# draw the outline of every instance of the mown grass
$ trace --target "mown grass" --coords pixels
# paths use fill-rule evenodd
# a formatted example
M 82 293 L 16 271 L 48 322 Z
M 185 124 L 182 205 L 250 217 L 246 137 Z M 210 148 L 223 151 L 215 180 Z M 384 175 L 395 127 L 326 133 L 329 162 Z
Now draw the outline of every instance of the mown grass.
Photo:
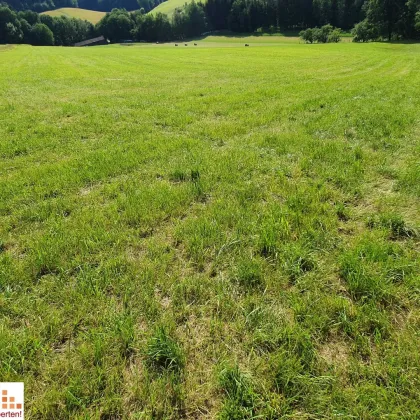
M 206 48 L 111 46 L 76 49 L 21 46 L 2 50 L 0 64 L 0 229 L 0 376 L 2 381 L 25 381 L 27 418 L 83 419 L 88 418 L 225 418 L 418 418 L 420 321 L 419 246 L 419 45 L 366 44 L 308 45 L 280 41 L 248 48 L 236 43 L 209 41 Z
M 105 12 L 96 11 L 78 8 L 58 8 L 60 9 L 51 10 L 41 13 L 55 17 L 59 16 L 63 16 L 85 20 L 89 21 L 93 24 L 95 24 L 101 20 L 105 16 Z

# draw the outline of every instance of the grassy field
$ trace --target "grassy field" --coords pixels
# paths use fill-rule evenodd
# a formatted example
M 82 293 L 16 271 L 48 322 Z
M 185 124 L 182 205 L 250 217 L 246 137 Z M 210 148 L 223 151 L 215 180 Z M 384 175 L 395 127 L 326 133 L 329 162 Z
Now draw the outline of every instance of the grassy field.
M 59 16 L 64 16 L 86 20 L 94 24 L 98 22 L 105 16 L 105 12 L 96 11 L 84 9 L 76 8 L 59 8 L 59 9 L 47 11 L 41 14 L 46 14 L 54 17 Z
M 243 47 L 248 38 L 219 42 L 215 37 L 191 46 L 156 45 L 67 48 L 19 46 L 0 50 L 0 381 L 25 381 L 27 419 L 219 419 L 420 418 L 420 334 L 419 227 L 420 45 L 363 44 L 305 45 L 285 39 Z
M 150 11 L 149 13 L 154 14 L 159 12 L 168 15 L 168 18 L 172 16 L 176 8 L 182 8 L 185 4 L 190 2 L 192 0 L 166 0 Z

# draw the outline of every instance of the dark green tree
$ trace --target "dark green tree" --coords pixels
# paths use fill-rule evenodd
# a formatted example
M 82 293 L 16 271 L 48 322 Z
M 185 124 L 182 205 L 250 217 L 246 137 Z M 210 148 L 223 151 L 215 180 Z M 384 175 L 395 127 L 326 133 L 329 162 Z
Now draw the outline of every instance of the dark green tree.
M 304 30 L 299 33 L 299 36 L 307 43 L 313 43 L 315 39 L 314 38 L 314 30 L 311 28 L 307 28 L 309 29 Z
M 234 0 L 208 0 L 205 3 L 204 8 L 208 21 L 212 29 L 217 30 L 228 29 L 229 17 L 233 1 Z
M 161 13 L 157 13 L 156 15 L 149 14 L 141 15 L 136 15 L 136 26 L 132 33 L 133 39 L 140 41 L 156 42 L 157 41 L 161 42 L 168 41 L 173 39 L 172 27 L 169 21 L 167 16 Z
M 206 31 L 207 27 L 205 12 L 202 5 L 193 0 L 191 3 L 187 4 L 181 9 L 176 9 L 176 10 L 172 18 L 172 28 L 175 39 L 181 39 L 188 38 L 200 35 Z
M 49 46 L 54 45 L 54 37 L 52 31 L 46 25 L 41 23 L 37 23 L 32 27 L 30 36 L 32 45 L 41 46 Z
M 368 4 L 367 13 L 367 20 L 376 27 L 380 33 L 387 36 L 388 40 L 392 39 L 393 35 L 399 35 L 401 31 L 401 27 L 404 23 L 405 14 L 407 13 L 408 9 L 406 0 L 370 0 Z
M 33 25 L 40 22 L 40 15 L 37 13 L 33 11 L 29 10 L 24 10 L 26 11 L 21 11 L 18 13 L 18 17 L 27 21 L 29 25 Z
M 23 37 L 23 33 L 21 29 L 21 24 L 16 13 L 7 7 L 0 7 L 0 44 L 9 44 L 18 43 L 22 41 Z
M 30 24 L 24 19 L 20 19 L 20 24 L 22 32 L 23 37 L 21 41 L 22 43 L 26 44 L 30 44 L 31 42 L 31 32 L 32 28 Z
M 128 12 L 124 9 L 113 9 L 111 12 L 106 14 L 102 20 L 98 23 L 96 28 L 98 32 L 107 38 L 112 42 L 116 42 L 132 38 L 131 32 L 134 28 L 134 20 Z

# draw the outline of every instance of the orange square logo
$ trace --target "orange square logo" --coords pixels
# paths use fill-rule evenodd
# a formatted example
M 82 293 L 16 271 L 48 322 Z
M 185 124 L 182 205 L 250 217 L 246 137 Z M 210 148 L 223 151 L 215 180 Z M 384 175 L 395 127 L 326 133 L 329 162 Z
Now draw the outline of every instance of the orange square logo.
M 11 417 L 20 419 L 24 419 L 24 382 L 1 382 L 0 385 L 1 400 L 0 411 L 0 417 Z

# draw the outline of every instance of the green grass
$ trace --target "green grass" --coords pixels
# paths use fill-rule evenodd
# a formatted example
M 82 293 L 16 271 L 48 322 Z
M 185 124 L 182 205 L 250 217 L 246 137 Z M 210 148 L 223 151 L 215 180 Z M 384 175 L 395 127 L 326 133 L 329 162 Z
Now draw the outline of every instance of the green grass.
M 93 24 L 95 24 L 101 20 L 105 16 L 105 12 L 96 11 L 84 9 L 76 8 L 61 8 L 53 10 L 48 11 L 41 13 L 55 17 L 59 16 L 63 16 L 85 20 L 89 21 Z
M 66 48 L 18 46 L 0 49 L 0 372 L 1 381 L 25 381 L 27 418 L 61 419 L 294 418 L 418 418 L 420 385 L 419 176 L 420 45 L 387 43 L 307 45 L 279 36 L 274 43 L 260 37 L 245 48 L 246 38 L 211 38 L 196 41 L 198 46 L 149 45 Z
M 160 13 L 166 14 L 169 18 L 171 17 L 177 8 L 181 8 L 186 4 L 190 2 L 192 0 L 166 0 L 150 11 L 149 13 L 153 14 Z

